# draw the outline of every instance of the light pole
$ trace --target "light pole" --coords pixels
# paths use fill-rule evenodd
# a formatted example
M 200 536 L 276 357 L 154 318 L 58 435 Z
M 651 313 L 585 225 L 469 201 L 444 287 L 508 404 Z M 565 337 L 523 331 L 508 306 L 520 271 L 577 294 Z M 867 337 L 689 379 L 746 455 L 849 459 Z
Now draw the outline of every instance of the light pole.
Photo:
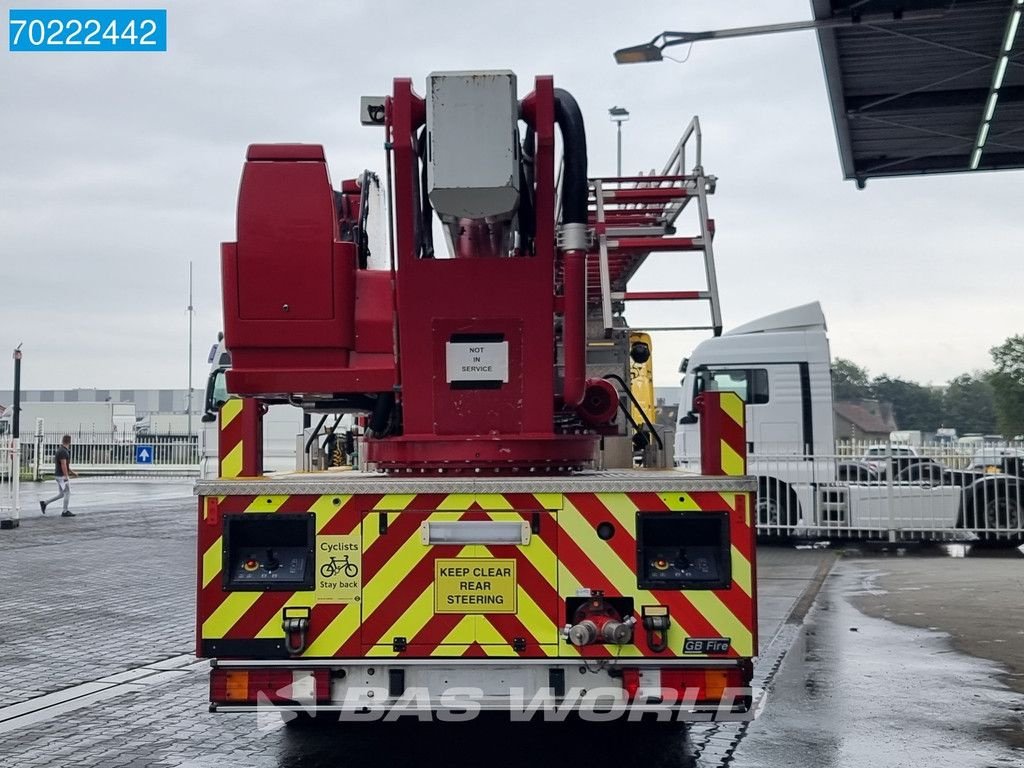
M 187 427 L 188 435 L 190 442 L 193 434 L 192 423 L 193 399 L 193 362 L 192 358 L 193 340 L 193 318 L 194 314 L 193 297 L 193 265 L 191 259 L 189 262 L 189 291 L 187 311 L 188 311 L 188 383 L 187 406 Z
M 7 451 L 0 453 L 0 461 L 4 462 L 0 473 L 10 471 L 9 485 L 10 505 L 10 516 L 0 520 L 0 529 L 14 529 L 20 527 L 20 415 L 21 393 L 21 362 L 22 358 L 21 343 L 13 350 L 14 368 L 14 385 L 11 426 L 11 435 L 9 449 L 10 456 L 4 455 Z
M 609 111 L 610 121 L 617 123 L 617 176 L 622 177 L 622 123 L 629 119 L 629 113 L 627 109 L 619 106 L 613 106 Z
M 663 49 L 672 46 L 690 44 L 700 41 L 752 36 L 812 29 L 816 30 L 861 25 L 868 27 L 875 25 L 897 24 L 904 21 L 916 21 L 940 18 L 946 14 L 945 8 L 936 10 L 904 11 L 870 14 L 851 13 L 846 16 L 838 16 L 828 19 L 819 19 L 696 32 L 674 31 L 662 31 L 649 42 L 616 50 L 613 56 L 618 64 L 624 64 L 663 61 Z

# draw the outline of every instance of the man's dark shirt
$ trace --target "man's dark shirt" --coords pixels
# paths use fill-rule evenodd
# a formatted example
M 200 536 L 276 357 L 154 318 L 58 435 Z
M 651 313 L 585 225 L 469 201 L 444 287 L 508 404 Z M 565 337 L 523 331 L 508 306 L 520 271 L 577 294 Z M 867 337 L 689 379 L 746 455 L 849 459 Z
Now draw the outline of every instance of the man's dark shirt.
M 62 466 L 62 460 L 67 462 L 68 470 L 70 470 L 70 462 L 71 458 L 69 449 L 62 445 L 57 450 L 55 456 L 55 475 L 58 477 L 65 477 L 67 474 Z

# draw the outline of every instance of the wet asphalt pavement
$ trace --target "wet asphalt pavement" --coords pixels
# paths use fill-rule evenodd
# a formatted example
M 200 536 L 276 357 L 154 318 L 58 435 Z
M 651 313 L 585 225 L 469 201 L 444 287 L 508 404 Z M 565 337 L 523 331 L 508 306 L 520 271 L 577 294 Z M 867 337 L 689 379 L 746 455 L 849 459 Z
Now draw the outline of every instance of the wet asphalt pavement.
M 192 658 L 195 506 L 187 480 L 87 480 L 75 484 L 77 519 L 41 518 L 35 498 L 50 493 L 49 484 L 25 486 L 22 527 L 0 533 L 0 570 L 5 618 L 0 624 L 0 766 L 110 766 L 312 768 L 327 766 L 534 766 L 594 763 L 628 766 L 844 766 L 869 768 L 928 766 L 1024 767 L 1024 746 L 1020 745 L 1024 696 L 1008 687 L 1024 669 L 994 640 L 1012 638 L 1019 629 L 1020 588 L 1007 591 L 1002 602 L 976 600 L 977 612 L 963 609 L 971 597 L 943 601 L 965 578 L 950 578 L 943 560 L 909 557 L 894 561 L 780 547 L 761 548 L 758 555 L 761 649 L 755 680 L 768 688 L 760 719 L 748 725 L 722 724 L 509 723 L 492 717 L 465 724 L 421 723 L 343 724 L 326 727 L 283 727 L 276 715 L 210 715 L 206 710 L 206 666 Z M 1024 571 L 1024 559 L 974 568 L 969 560 L 955 561 L 976 595 L 992 595 L 985 583 L 1007 583 Z M 978 645 L 973 626 L 983 626 L 996 651 L 986 655 L 1016 669 L 957 652 Z M 861 613 L 855 605 L 875 614 L 922 626 L 908 627 Z

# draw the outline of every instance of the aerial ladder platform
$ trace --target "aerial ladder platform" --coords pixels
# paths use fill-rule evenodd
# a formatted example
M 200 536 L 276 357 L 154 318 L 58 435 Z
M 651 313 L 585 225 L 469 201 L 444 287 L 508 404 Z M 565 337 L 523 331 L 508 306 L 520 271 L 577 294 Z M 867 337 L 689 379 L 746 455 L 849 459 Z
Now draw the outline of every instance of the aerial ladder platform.
M 592 178 L 590 182 L 589 222 L 593 232 L 593 241 L 587 257 L 587 299 L 591 311 L 598 309 L 606 335 L 612 332 L 614 315 L 622 313 L 626 301 L 694 301 L 707 303 L 709 323 L 696 325 L 664 325 L 643 329 L 647 331 L 712 331 L 716 337 L 723 331 L 713 249 L 715 225 L 708 213 L 708 196 L 715 192 L 717 178 L 705 173 L 702 163 L 700 122 L 696 115 L 688 125 L 661 172 L 642 175 Z M 630 291 L 627 285 L 651 253 L 698 253 L 703 255 L 706 284 L 697 290 Z M 677 235 L 676 223 L 694 200 L 697 205 L 697 234 L 690 236 Z M 695 165 L 688 167 L 688 154 Z

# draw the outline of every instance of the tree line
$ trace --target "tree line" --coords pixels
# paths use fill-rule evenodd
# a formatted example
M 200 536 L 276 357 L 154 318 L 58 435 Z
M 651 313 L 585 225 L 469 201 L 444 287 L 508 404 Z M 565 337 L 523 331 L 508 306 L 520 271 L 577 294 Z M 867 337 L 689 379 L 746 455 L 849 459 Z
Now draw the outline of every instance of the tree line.
M 896 421 L 900 429 L 933 432 L 942 427 L 955 428 L 960 435 L 968 433 L 1001 434 L 1009 439 L 1024 433 L 1024 335 L 1015 335 L 990 350 L 994 365 L 991 370 L 962 374 L 951 379 L 946 386 L 934 387 L 884 374 L 871 378 L 867 369 L 843 358 L 835 358 L 832 368 L 833 392 L 835 400 L 874 399 L 892 404 Z

